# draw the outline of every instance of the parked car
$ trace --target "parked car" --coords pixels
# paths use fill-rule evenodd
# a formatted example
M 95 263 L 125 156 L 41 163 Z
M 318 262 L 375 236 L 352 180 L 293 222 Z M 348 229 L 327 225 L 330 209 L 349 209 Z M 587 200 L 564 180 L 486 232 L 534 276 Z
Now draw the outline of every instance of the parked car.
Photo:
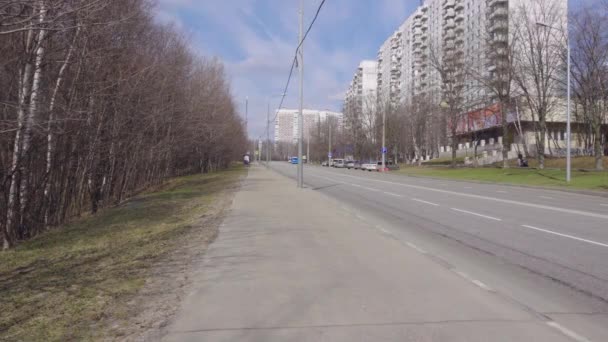
M 361 165 L 361 169 L 365 171 L 377 171 L 378 169 L 378 163 L 373 161 L 371 161 L 369 162 L 364 163 Z M 381 161 L 380 164 L 381 166 Z
M 325 167 L 329 167 L 329 161 L 323 161 L 321 164 L 321 166 Z
M 351 169 L 356 169 L 355 164 L 356 166 L 359 162 L 360 161 L 356 161 L 350 160 L 352 161 L 347 161 L 346 164 L 346 168 L 350 170 Z
M 343 159 L 334 159 L 333 162 L 333 167 L 336 168 L 345 168 L 346 166 L 346 161 Z
M 353 169 L 354 168 L 356 170 L 360 170 L 362 167 L 362 162 L 358 161 L 355 161 Z

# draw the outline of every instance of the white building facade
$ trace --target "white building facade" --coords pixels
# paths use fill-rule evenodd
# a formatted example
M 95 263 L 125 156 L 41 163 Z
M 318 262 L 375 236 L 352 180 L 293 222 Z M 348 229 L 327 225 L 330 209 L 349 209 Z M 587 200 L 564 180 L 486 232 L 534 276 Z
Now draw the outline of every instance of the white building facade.
M 281 109 L 276 113 L 275 128 L 275 137 L 274 135 L 275 144 L 280 142 L 287 143 L 297 143 L 299 126 L 298 121 L 299 110 L 295 109 Z M 304 139 L 309 138 L 313 129 L 320 123 L 327 121 L 328 117 L 336 121 L 340 129 L 343 124 L 343 117 L 342 113 L 322 110 L 303 109 L 303 115 Z

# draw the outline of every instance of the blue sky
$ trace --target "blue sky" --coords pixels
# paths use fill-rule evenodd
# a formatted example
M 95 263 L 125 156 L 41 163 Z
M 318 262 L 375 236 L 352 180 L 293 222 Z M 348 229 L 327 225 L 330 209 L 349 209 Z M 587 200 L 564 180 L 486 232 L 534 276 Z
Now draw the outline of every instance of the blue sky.
M 157 18 L 164 22 L 173 22 L 191 38 L 193 49 L 206 56 L 216 56 L 223 60 L 232 84 L 233 92 L 243 114 L 245 97 L 249 96 L 249 134 L 252 139 L 264 133 L 268 96 L 280 94 L 285 84 L 298 38 L 298 14 L 299 0 L 157 0 Z M 313 29 L 305 42 L 305 86 L 304 90 L 305 108 L 341 110 L 343 95 L 359 62 L 363 59 L 374 59 L 381 44 L 416 7 L 419 1 L 413 0 L 327 0 L 325 5 Z M 297 108 L 298 81 L 296 72 L 283 107 Z M 311 21 L 320 0 L 305 0 L 305 25 Z M 276 97 L 271 101 L 271 108 L 276 108 L 280 99 Z

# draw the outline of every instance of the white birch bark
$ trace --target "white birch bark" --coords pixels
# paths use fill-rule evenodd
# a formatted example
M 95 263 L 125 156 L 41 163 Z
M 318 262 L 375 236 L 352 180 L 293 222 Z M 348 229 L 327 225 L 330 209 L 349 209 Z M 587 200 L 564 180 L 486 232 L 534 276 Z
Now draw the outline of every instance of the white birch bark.
M 4 227 L 3 242 L 3 249 L 5 250 L 11 247 L 14 236 L 14 232 L 13 228 L 15 215 L 15 205 L 17 190 L 18 176 L 17 172 L 22 158 L 22 141 L 24 133 L 25 123 L 25 112 L 26 100 L 29 96 L 31 83 L 32 65 L 31 60 L 27 58 L 19 79 L 19 93 L 17 115 L 17 130 L 15 135 L 14 146 L 12 155 L 11 174 L 11 179 L 7 204 L 7 213 L 6 226 Z M 26 40 L 26 54 L 29 53 L 33 38 L 33 30 L 29 29 Z
M 21 155 L 24 159 L 29 152 L 31 143 L 32 129 L 34 125 L 38 102 L 38 97 L 40 89 L 40 83 L 42 70 L 41 69 L 45 51 L 43 42 L 46 36 L 46 30 L 41 27 L 38 33 L 35 64 L 29 103 L 29 107 L 27 115 L 25 119 L 25 127 Z M 24 212 L 27 202 L 28 178 L 29 171 L 25 163 L 22 162 L 20 166 L 20 174 L 21 178 L 20 183 L 20 220 L 23 224 Z M 44 0 L 39 0 L 39 21 L 41 25 L 44 22 L 47 11 Z
M 50 185 L 51 187 L 50 177 L 52 162 L 54 138 L 52 130 L 53 123 L 55 119 L 54 110 L 56 98 L 58 92 L 63 81 L 63 76 L 71 60 L 76 42 L 80 32 L 80 27 L 78 27 L 75 34 L 64 61 L 58 73 L 58 74 L 50 101 L 49 108 L 49 117 L 47 127 L 47 141 L 46 164 L 46 175 L 47 179 L 44 192 L 44 202 L 46 205 L 44 221 L 45 227 L 48 226 L 49 204 Z

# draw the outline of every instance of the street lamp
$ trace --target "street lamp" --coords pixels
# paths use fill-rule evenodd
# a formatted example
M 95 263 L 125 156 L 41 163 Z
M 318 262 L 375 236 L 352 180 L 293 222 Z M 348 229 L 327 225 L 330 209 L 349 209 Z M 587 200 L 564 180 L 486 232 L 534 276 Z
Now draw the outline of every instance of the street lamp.
M 566 34 L 567 52 L 567 134 L 567 141 L 566 174 L 566 182 L 570 184 L 571 178 L 571 72 L 570 74 L 571 66 L 571 49 L 570 45 L 569 34 Z M 536 25 L 540 27 L 561 31 L 561 30 L 555 27 L 541 22 L 537 22 Z
M 281 93 L 283 94 L 278 94 L 269 96 L 267 104 L 268 104 L 267 109 L 267 119 L 266 130 L 267 136 L 266 157 L 266 162 L 267 160 L 266 166 L 269 167 L 270 157 L 270 137 L 269 133 L 270 121 L 270 102 L 272 98 L 280 97 L 284 98 L 286 95 L 286 93 Z M 260 150 L 260 154 L 262 153 Z

